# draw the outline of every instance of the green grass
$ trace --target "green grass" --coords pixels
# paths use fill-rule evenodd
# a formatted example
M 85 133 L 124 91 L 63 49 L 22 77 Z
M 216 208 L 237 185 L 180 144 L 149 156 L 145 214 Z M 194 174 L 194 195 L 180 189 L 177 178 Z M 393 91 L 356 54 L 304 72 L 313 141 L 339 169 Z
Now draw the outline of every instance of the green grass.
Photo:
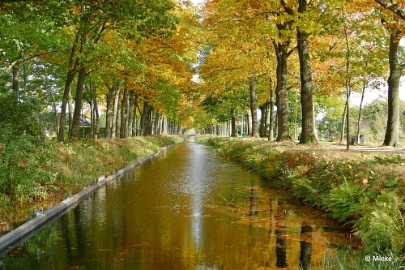
M 84 185 L 90 183 L 100 176 L 105 175 L 109 175 L 135 161 L 143 158 L 154 153 L 160 148 L 167 145 L 175 143 L 177 139 L 173 137 L 162 137 L 152 136 L 150 137 L 136 137 L 128 139 L 100 140 L 83 140 L 61 144 L 56 144 L 57 151 L 57 155 L 54 155 L 54 167 L 53 171 L 57 174 L 57 185 Z
M 26 181 L 32 184 L 33 181 L 41 182 L 42 187 L 40 191 L 35 193 L 37 198 L 42 197 L 40 201 L 35 201 L 33 195 L 28 194 L 19 196 L 13 199 L 4 193 L 0 193 L 0 230 L 8 230 L 31 217 L 34 209 L 42 208 L 46 208 L 50 205 L 56 204 L 68 196 L 80 191 L 83 187 L 92 183 L 100 176 L 113 174 L 115 172 L 138 160 L 155 153 L 162 147 L 181 141 L 182 137 L 176 137 L 150 136 L 148 137 L 137 137 L 126 139 L 115 139 L 111 140 L 103 139 L 97 140 L 85 139 L 63 143 L 52 142 L 46 145 L 47 157 L 47 162 L 42 164 L 42 169 L 53 175 L 53 179 L 45 181 L 40 181 L 26 177 Z M 30 154 L 35 156 L 35 152 Z

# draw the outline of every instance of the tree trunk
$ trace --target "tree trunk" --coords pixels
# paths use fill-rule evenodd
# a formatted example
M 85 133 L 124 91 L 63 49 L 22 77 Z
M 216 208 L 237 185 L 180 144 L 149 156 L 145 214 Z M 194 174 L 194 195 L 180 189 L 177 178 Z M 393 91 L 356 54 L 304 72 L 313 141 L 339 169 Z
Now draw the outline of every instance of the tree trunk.
M 137 112 L 135 107 L 134 109 L 134 117 L 132 126 L 133 132 L 133 136 L 138 136 L 139 134 L 139 126 Z
M 359 109 L 359 114 L 357 124 L 357 142 L 358 144 L 362 143 L 361 136 L 360 131 L 361 133 L 362 117 L 363 101 L 364 101 L 366 86 L 367 86 L 365 82 L 363 84 L 361 99 Z M 367 66 L 367 63 L 366 64 Z
M 144 101 L 143 111 L 141 117 L 141 134 L 145 136 L 150 135 L 152 135 L 152 108 L 148 103 L 147 101 Z
M 82 106 L 83 98 L 84 87 L 85 79 L 87 75 L 86 71 L 84 67 L 81 67 L 78 74 L 77 86 L 75 98 L 75 105 L 73 117 L 71 130 L 70 131 L 69 138 L 79 138 L 79 134 L 80 122 Z
M 63 92 L 61 109 L 59 121 L 58 142 L 63 142 L 65 139 L 65 135 L 66 115 L 66 108 L 68 104 L 69 100 L 70 92 L 75 74 L 73 70 L 69 70 L 67 74 L 64 91 Z M 70 125 L 72 123 L 69 123 L 69 127 Z
M 127 122 L 127 135 L 128 137 L 132 137 L 133 133 L 133 128 L 132 130 L 133 123 L 134 105 L 134 101 L 135 101 L 133 92 L 129 92 L 128 95 L 127 110 L 128 110 L 127 115 L 128 113 Z
M 399 87 L 402 70 L 399 64 L 398 55 L 398 49 L 399 45 L 400 35 L 399 31 L 397 31 L 390 35 L 389 58 L 390 74 L 388 80 L 388 116 L 385 137 L 383 144 L 385 146 L 398 146 L 399 135 L 400 121 L 399 93 Z
M 123 92 L 123 97 L 121 105 L 121 138 L 127 138 L 127 126 L 128 108 L 128 91 L 126 85 Z
M 99 135 L 99 118 L 98 105 L 97 96 L 94 90 L 93 101 L 93 113 L 94 123 L 93 130 L 93 137 L 94 139 L 98 139 Z
M 347 17 L 346 15 L 343 0 L 341 3 L 342 17 L 344 21 L 343 26 L 344 24 L 344 31 L 346 47 L 346 60 L 345 81 L 345 85 L 347 94 L 346 95 L 346 150 L 348 151 L 350 147 L 351 140 L 350 135 L 350 106 L 351 84 L 350 66 L 351 56 L 351 49 L 349 40 L 349 36 L 347 22 Z
M 347 102 L 346 102 L 344 110 L 342 117 L 341 136 L 340 134 L 340 143 L 343 143 L 344 137 L 345 139 L 345 128 L 346 122 L 347 106 Z
M 231 109 L 231 137 L 237 137 L 236 122 L 235 109 Z
M 114 83 L 110 89 L 109 87 L 109 91 L 106 96 L 106 101 L 107 105 L 106 112 L 106 119 L 105 132 L 105 136 L 106 138 L 110 138 L 111 136 L 111 124 L 113 109 L 115 90 L 116 88 Z
M 95 125 L 94 108 L 94 101 L 92 97 L 91 97 L 89 101 L 90 109 L 90 116 L 91 132 L 91 138 L 94 138 L 95 136 Z
M 264 117 L 264 124 L 263 137 L 265 138 L 269 137 L 268 136 L 267 132 L 269 128 L 269 102 L 266 102 L 266 104 L 264 112 L 265 115 L 261 117 Z
M 297 39 L 300 67 L 301 89 L 301 96 L 302 118 L 302 127 L 300 141 L 301 144 L 312 143 L 316 143 L 315 128 L 314 108 L 313 101 L 313 90 L 310 57 L 308 43 L 308 33 L 307 33 L 299 28 L 297 30 Z M 298 13 L 305 13 L 307 6 L 307 0 L 299 0 Z
M 274 139 L 274 134 L 273 130 L 274 120 L 273 116 L 274 112 L 274 98 L 273 83 L 271 77 L 270 78 L 270 102 L 269 107 L 270 105 L 269 114 L 269 134 L 268 139 L 269 141 L 273 141 Z
M 73 104 L 72 93 L 70 90 L 68 98 L 68 132 L 69 134 L 72 126 L 73 118 L 73 110 L 74 112 Z
M 17 103 L 19 100 L 19 68 L 18 63 L 17 63 L 13 65 L 12 70 L 12 88 L 15 95 Z
M 152 128 L 152 132 L 153 130 L 152 134 L 159 135 L 159 122 L 160 114 L 156 112 L 153 113 Z
M 251 136 L 254 137 L 259 137 L 259 128 L 257 112 L 257 98 L 255 89 L 254 85 L 255 81 L 255 77 L 251 77 L 249 81 L 250 103 L 250 107 L 252 118 L 252 131 Z
M 246 114 L 245 117 L 246 129 L 245 127 L 246 133 L 245 131 L 246 136 L 247 136 L 251 135 L 251 131 L 250 118 L 249 114 Z
M 114 103 L 112 117 L 112 123 L 111 134 L 111 138 L 116 138 L 116 130 L 117 126 L 118 110 L 119 101 L 120 91 L 120 86 L 118 83 L 114 92 Z
M 288 114 L 289 116 L 288 107 L 288 101 L 287 78 L 287 62 L 289 54 L 288 54 L 286 44 L 275 44 L 275 48 L 277 57 L 277 77 L 276 96 L 277 116 L 278 128 L 277 137 L 276 141 L 290 140 L 291 138 L 289 134 L 289 125 Z
M 27 92 L 27 68 L 25 62 L 25 58 L 23 55 L 23 64 L 22 62 L 23 70 L 23 91 L 21 97 L 23 100 L 26 96 Z
M 163 130 L 162 134 L 164 135 L 168 135 L 168 120 L 166 116 L 163 116 L 163 121 L 162 130 Z
M 116 119 L 115 121 L 116 125 L 115 132 L 115 136 L 116 138 L 120 138 L 121 136 L 121 112 L 122 108 L 121 95 L 121 91 L 119 91 L 117 95 L 117 106 Z
M 267 115 L 266 117 L 267 111 L 267 104 L 263 104 L 265 105 L 259 106 L 259 108 L 261 112 L 260 126 L 259 131 L 260 137 L 266 137 L 266 127 Z
M 75 68 L 77 65 L 78 61 L 77 57 L 75 61 L 76 51 L 76 50 L 78 43 L 79 37 L 79 33 L 77 33 L 74 43 L 71 50 L 68 65 L 68 69 L 62 100 L 61 109 L 61 113 L 59 121 L 58 141 L 63 143 L 64 139 L 66 120 L 66 110 L 70 95 L 72 82 L 75 76 Z M 69 128 L 71 124 L 69 121 Z

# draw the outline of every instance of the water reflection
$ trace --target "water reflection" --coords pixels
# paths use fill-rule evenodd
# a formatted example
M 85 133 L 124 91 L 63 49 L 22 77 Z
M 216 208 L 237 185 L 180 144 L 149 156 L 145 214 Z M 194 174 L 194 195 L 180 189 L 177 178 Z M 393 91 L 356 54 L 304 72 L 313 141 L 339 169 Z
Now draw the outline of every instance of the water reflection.
M 304 221 L 301 228 L 300 255 L 300 268 L 304 270 L 306 270 L 310 269 L 311 256 L 312 252 L 312 243 L 311 245 L 312 240 L 312 236 L 311 231 L 312 233 L 312 227 Z
M 289 202 L 290 198 L 281 192 L 269 189 L 263 186 L 258 176 L 236 165 L 217 159 L 206 147 L 192 143 L 183 143 L 168 150 L 156 159 L 137 168 L 122 179 L 100 190 L 49 227 L 6 256 L 0 259 L 6 269 L 25 269 L 27 265 L 34 269 L 273 269 L 277 268 L 306 269 L 323 261 L 323 254 L 329 249 L 328 242 L 336 246 L 347 244 L 347 235 L 337 229 L 338 225 L 324 218 L 322 214 Z

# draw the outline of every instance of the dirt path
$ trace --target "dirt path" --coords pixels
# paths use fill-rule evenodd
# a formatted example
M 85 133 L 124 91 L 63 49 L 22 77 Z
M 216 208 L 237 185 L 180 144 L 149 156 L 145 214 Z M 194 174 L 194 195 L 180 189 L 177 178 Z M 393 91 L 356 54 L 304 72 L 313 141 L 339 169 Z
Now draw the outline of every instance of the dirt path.
M 377 152 L 379 153 L 390 154 L 405 155 L 405 149 L 397 148 L 382 146 L 378 147 L 370 146 L 350 145 L 349 151 L 364 152 Z M 338 149 L 342 150 L 346 150 L 346 145 L 336 144 L 328 144 L 329 147 Z

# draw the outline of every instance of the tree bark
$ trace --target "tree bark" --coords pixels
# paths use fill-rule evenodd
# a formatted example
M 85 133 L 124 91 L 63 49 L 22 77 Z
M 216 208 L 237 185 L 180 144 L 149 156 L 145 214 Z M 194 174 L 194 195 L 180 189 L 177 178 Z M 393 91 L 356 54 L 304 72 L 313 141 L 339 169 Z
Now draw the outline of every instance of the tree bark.
M 388 116 L 385 137 L 383 144 L 385 146 L 398 146 L 399 135 L 400 121 L 399 93 L 399 87 L 402 70 L 402 68 L 399 63 L 398 54 L 399 43 L 400 35 L 399 31 L 396 31 L 390 35 L 389 56 L 390 75 L 388 81 Z
M 302 128 L 301 132 L 300 141 L 301 144 L 312 143 L 316 143 L 315 128 L 314 108 L 313 101 L 313 92 L 312 75 L 309 50 L 308 39 L 309 34 L 299 28 L 297 30 L 297 38 L 298 50 L 300 65 L 301 91 L 302 122 L 301 124 Z M 298 13 L 305 13 L 307 9 L 307 0 L 298 0 L 299 2 Z
M 68 98 L 68 132 L 69 134 L 72 126 L 73 118 L 73 110 L 74 112 L 73 104 L 72 93 L 70 90 Z
M 128 103 L 127 105 L 128 97 L 128 91 L 126 87 L 125 87 L 123 92 L 123 96 L 121 104 L 121 138 L 127 138 L 127 126 L 128 108 Z
M 79 35 L 79 31 L 77 34 L 70 53 L 68 65 L 68 70 L 66 78 L 64 90 L 62 100 L 61 109 L 61 113 L 59 121 L 58 141 L 63 143 L 64 139 L 66 120 L 66 110 L 70 95 L 71 90 L 71 86 L 73 82 L 75 75 L 76 71 L 75 69 L 77 65 L 78 61 L 77 57 L 75 60 L 76 54 L 76 50 L 78 45 Z M 69 128 L 71 124 L 69 120 Z
M 133 128 L 132 130 L 134 116 L 133 118 L 134 110 L 134 105 L 135 101 L 134 94 L 133 92 L 129 92 L 129 96 L 127 105 L 128 109 L 127 126 L 127 135 L 128 137 L 132 137 L 133 133 Z
M 116 118 L 115 122 L 116 126 L 115 131 L 115 136 L 116 138 L 120 138 L 121 136 L 121 112 L 122 108 L 121 95 L 121 91 L 119 91 L 117 95 L 117 105 L 116 110 L 117 108 L 116 114 Z
M 79 138 L 80 120 L 83 100 L 83 96 L 85 79 L 87 75 L 85 67 L 81 67 L 78 74 L 77 86 L 76 90 L 75 101 L 75 105 L 73 117 L 71 130 L 70 131 L 69 138 Z
M 120 86 L 118 83 L 114 92 L 114 103 L 112 117 L 112 123 L 111 134 L 111 138 L 116 138 L 116 131 L 118 114 L 118 110 L 120 91 Z
M 65 139 L 65 135 L 66 115 L 66 108 L 69 101 L 70 92 L 75 74 L 74 70 L 69 70 L 67 74 L 64 91 L 63 92 L 61 109 L 59 121 L 59 125 L 58 140 L 59 142 L 63 142 Z
M 152 133 L 152 118 L 151 116 L 152 112 L 152 108 L 148 103 L 147 101 L 144 101 L 143 111 L 141 117 L 141 134 L 145 136 L 151 135 Z
M 159 135 L 159 125 L 160 113 L 154 112 L 153 115 L 152 125 L 152 129 L 153 133 L 151 134 Z
M 249 114 L 246 114 L 245 117 L 246 128 L 245 128 L 246 130 L 246 134 L 245 132 L 246 136 L 252 135 L 251 134 L 251 130 L 250 119 Z
M 260 112 L 261 110 L 261 115 L 260 124 L 259 133 L 260 137 L 266 137 L 266 130 L 267 112 L 267 108 L 268 104 L 266 102 L 266 104 L 259 106 Z
M 254 82 L 255 84 L 255 78 L 253 77 L 251 77 L 249 81 L 250 103 L 250 107 L 252 118 L 252 131 L 251 136 L 254 137 L 259 137 L 259 128 L 257 112 L 257 98 L 255 88 Z
M 344 110 L 342 117 L 341 136 L 340 134 L 340 143 L 344 143 L 343 142 L 345 135 L 345 127 L 346 123 L 347 107 L 347 102 L 346 102 Z
M 166 116 L 163 116 L 162 130 L 162 134 L 165 135 L 169 134 L 168 133 L 168 120 Z
M 134 117 L 132 126 L 133 132 L 133 136 L 138 136 L 139 134 L 139 126 L 137 112 L 135 108 L 134 113 Z
M 361 99 L 359 108 L 359 112 L 357 124 L 357 143 L 360 144 L 361 142 L 361 136 L 360 131 L 361 133 L 362 117 L 363 103 L 365 95 L 366 86 L 367 86 L 365 82 L 363 84 Z M 367 66 L 367 63 L 366 64 Z
M 107 105 L 106 112 L 106 119 L 105 132 L 105 136 L 106 138 L 110 138 L 111 136 L 111 124 L 113 109 L 115 91 L 115 84 L 113 84 L 111 88 L 109 86 L 109 90 L 106 96 L 106 101 Z
M 98 104 L 96 90 L 95 91 L 94 86 L 93 84 L 92 101 L 93 107 L 92 116 L 93 120 L 92 131 L 93 139 L 98 139 L 99 135 L 99 119 Z
M 270 101 L 269 107 L 270 105 L 269 114 L 269 130 L 268 141 L 273 141 L 274 139 L 274 134 L 273 130 L 274 120 L 273 116 L 274 112 L 274 98 L 273 83 L 271 78 L 271 76 L 269 81 L 270 83 Z
M 90 109 L 90 115 L 91 131 L 91 138 L 95 138 L 95 125 L 94 108 L 94 104 L 93 100 L 94 101 L 92 97 L 91 97 L 89 101 Z M 91 87 L 90 88 L 91 90 Z
M 237 137 L 236 122 L 235 109 L 231 109 L 231 137 Z
M 19 99 L 19 68 L 18 63 L 15 63 L 12 68 L 12 88 L 16 98 L 17 103 Z
M 277 60 L 277 77 L 276 96 L 277 116 L 278 128 L 277 137 L 276 141 L 290 140 L 291 138 L 289 134 L 289 122 L 288 118 L 289 114 L 288 109 L 288 101 L 287 78 L 287 62 L 289 54 L 288 55 L 286 43 L 285 45 L 280 43 L 275 45 Z

